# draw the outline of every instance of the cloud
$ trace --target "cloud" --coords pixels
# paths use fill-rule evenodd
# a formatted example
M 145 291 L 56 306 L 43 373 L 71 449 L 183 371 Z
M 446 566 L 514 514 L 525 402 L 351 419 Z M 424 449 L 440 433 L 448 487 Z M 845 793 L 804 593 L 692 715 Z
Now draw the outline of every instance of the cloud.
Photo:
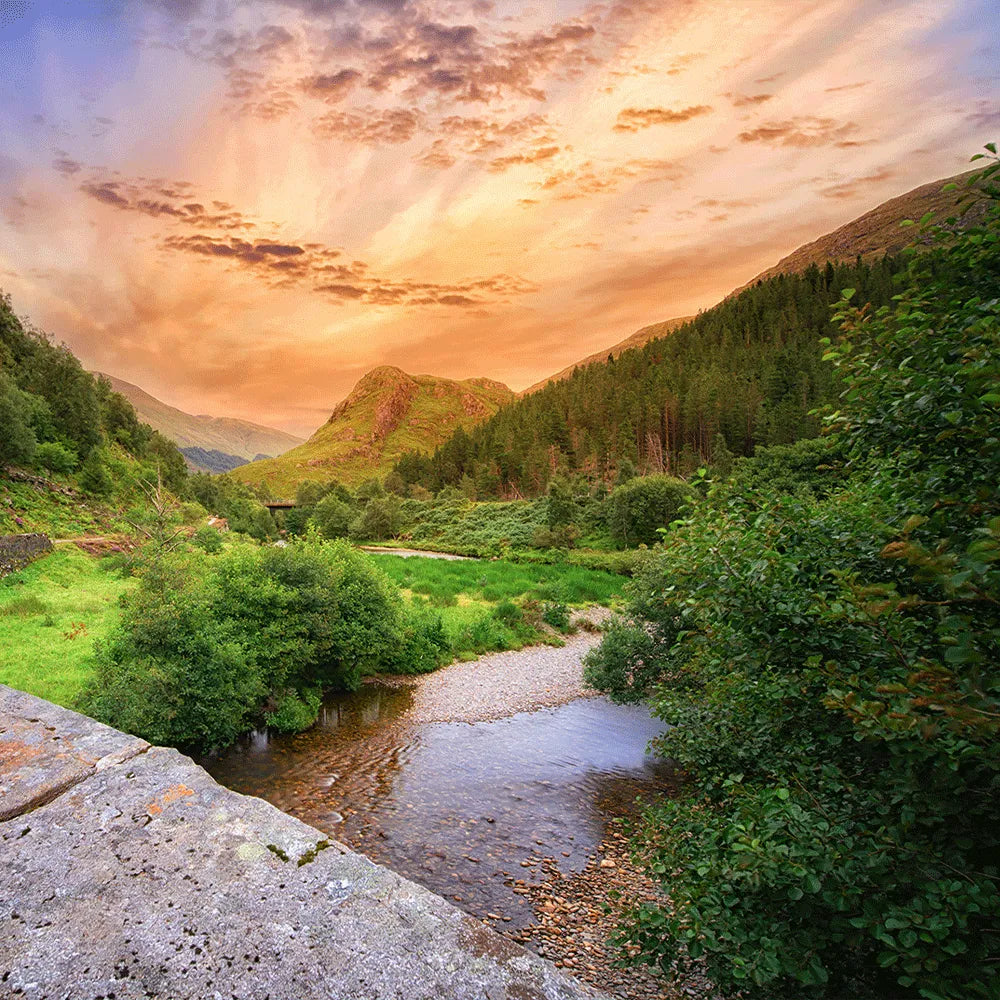
M 643 129 L 659 125 L 682 123 L 711 112 L 712 107 L 704 105 L 697 105 L 678 110 L 674 110 L 659 107 L 645 108 L 630 107 L 619 112 L 613 131 L 617 132 L 636 132 Z
M 769 93 L 763 93 L 752 95 L 744 95 L 727 93 L 726 96 L 730 99 L 735 107 L 757 106 L 772 99 L 774 95 Z
M 304 92 L 313 97 L 328 103 L 334 103 L 343 100 L 354 88 L 363 75 L 360 71 L 350 68 L 345 68 L 332 73 L 319 74 L 303 79 L 300 83 L 300 89 Z
M 213 200 L 211 209 L 193 197 L 191 185 L 184 182 L 139 178 L 126 180 L 102 177 L 99 173 L 93 173 L 79 185 L 79 190 L 92 199 L 119 210 L 133 212 L 155 218 L 169 218 L 189 227 L 218 229 L 226 231 L 246 230 L 253 227 L 253 223 L 227 203 Z M 69 171 L 60 168 L 62 161 L 56 160 L 55 168 L 66 176 L 73 176 L 84 169 L 80 164 L 70 161 L 77 169 Z
M 526 152 L 496 158 L 490 161 L 487 168 L 491 172 L 502 172 L 514 166 L 543 162 L 552 158 L 560 152 L 560 146 L 548 146 Z
M 898 172 L 889 168 L 881 168 L 868 174 L 846 181 L 831 185 L 821 189 L 819 193 L 822 197 L 834 199 L 849 199 L 863 194 L 865 188 L 874 185 L 880 185 L 896 176 Z
M 349 112 L 331 111 L 313 121 L 313 130 L 319 137 L 346 140 L 363 145 L 376 146 L 405 143 L 414 137 L 421 123 L 421 114 L 415 109 L 399 109 L 381 110 L 368 108 Z
M 789 120 L 768 122 L 754 129 L 741 132 L 738 137 L 742 143 L 761 143 L 788 147 L 805 148 L 828 146 L 846 147 L 860 144 L 851 137 L 859 130 L 855 122 L 840 122 L 832 118 L 798 117 Z
M 838 85 L 825 88 L 824 93 L 834 93 L 859 89 L 868 86 L 871 81 L 860 81 L 854 83 Z
M 591 161 L 584 161 L 575 167 L 554 172 L 538 185 L 540 190 L 553 191 L 556 199 L 564 201 L 616 192 L 628 181 L 653 182 L 676 182 L 684 176 L 685 170 L 671 160 L 647 158 L 634 158 L 615 165 L 598 165 Z

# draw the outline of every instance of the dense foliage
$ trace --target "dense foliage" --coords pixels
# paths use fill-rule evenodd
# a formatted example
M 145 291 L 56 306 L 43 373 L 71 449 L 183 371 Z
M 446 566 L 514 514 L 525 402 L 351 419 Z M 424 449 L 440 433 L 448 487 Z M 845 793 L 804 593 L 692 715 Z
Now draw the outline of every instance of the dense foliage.
M 94 682 L 85 703 L 88 711 L 104 721 L 157 743 L 201 747 L 226 745 L 268 711 L 282 721 L 301 714 L 301 705 L 319 706 L 315 693 L 329 687 L 356 688 L 363 670 L 392 665 L 405 643 L 399 592 L 368 558 L 343 543 L 304 541 L 284 547 L 242 545 L 214 557 L 187 555 L 162 560 L 148 568 L 135 592 L 126 599 L 121 622 L 108 641 L 99 647 Z
M 841 409 L 829 417 L 829 452 L 771 454 L 763 475 L 743 470 L 740 486 L 720 486 L 634 584 L 631 623 L 616 626 L 588 663 L 589 678 L 621 699 L 650 696 L 656 712 L 673 725 L 661 747 L 689 776 L 684 794 L 649 809 L 636 844 L 639 854 L 669 892 L 670 904 L 639 906 L 622 934 L 643 960 L 668 970 L 683 944 L 691 956 L 704 956 L 717 983 L 749 997 L 1000 997 L 1000 680 L 995 669 L 1000 651 L 1000 219 L 995 211 L 984 225 L 912 258 L 892 306 L 853 308 L 869 296 L 844 291 L 838 318 L 845 335 L 827 354 L 842 374 Z
M 8 297 L 0 297 L 0 464 L 31 465 L 49 473 L 68 474 L 80 467 L 80 486 L 100 497 L 110 494 L 114 480 L 106 468 L 115 450 L 146 465 L 153 480 L 157 472 L 171 489 L 181 490 L 187 473 L 183 458 L 172 442 L 139 421 L 129 401 L 112 391 L 108 383 L 86 372 L 67 347 L 53 343 L 45 334 L 29 327 L 16 317 Z
M 833 368 L 822 360 L 821 337 L 833 333 L 829 309 L 846 287 L 854 287 L 865 302 L 887 304 L 902 263 L 893 257 L 871 263 L 833 264 L 764 280 L 706 311 L 667 337 L 625 352 L 615 359 L 577 369 L 570 378 L 552 383 L 510 404 L 469 433 L 460 429 L 432 455 L 410 453 L 395 468 L 403 480 L 437 492 L 443 485 L 473 484 L 479 498 L 542 494 L 553 475 L 581 472 L 611 482 L 627 464 L 646 472 L 687 475 L 700 465 L 716 459 L 720 444 L 734 455 L 752 455 L 756 446 L 787 443 L 817 434 L 820 425 L 811 410 L 833 398 Z

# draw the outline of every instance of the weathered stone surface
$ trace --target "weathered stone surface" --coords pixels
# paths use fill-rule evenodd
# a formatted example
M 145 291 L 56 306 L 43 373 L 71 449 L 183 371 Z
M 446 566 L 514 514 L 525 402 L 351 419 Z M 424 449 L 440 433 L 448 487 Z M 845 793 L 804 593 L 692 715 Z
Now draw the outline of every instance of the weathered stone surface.
M 141 753 L 150 747 L 145 741 L 126 735 L 79 714 L 59 707 L 45 701 L 0 685 L 0 820 L 6 820 L 43 804 L 97 770 Z
M 7 575 L 26 566 L 32 561 L 40 556 L 52 551 L 53 546 L 51 540 L 44 534 L 36 533 L 13 535 L 0 535 L 0 577 Z
M 177 751 L 157 747 L 123 759 L 124 736 L 90 722 L 92 770 L 47 803 L 0 824 L 0 995 L 36 998 L 225 998 L 288 1000 L 319 998 L 466 998 L 480 1000 L 573 1000 L 594 994 L 434 894 L 374 864 L 259 799 L 242 796 L 218 786 L 207 773 Z M 32 698 L 31 716 L 61 732 L 85 728 L 72 713 L 38 711 Z M 0 711 L 14 711 L 19 698 L 0 689 Z M 33 766 L 41 769 L 50 749 L 45 742 Z M 55 772 L 68 767 L 56 752 Z

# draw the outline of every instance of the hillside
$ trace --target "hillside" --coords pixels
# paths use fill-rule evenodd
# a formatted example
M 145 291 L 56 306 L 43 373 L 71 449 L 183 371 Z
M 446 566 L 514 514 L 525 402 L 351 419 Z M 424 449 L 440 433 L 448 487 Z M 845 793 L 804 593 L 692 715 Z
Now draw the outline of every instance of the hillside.
M 904 266 L 897 252 L 921 237 L 919 231 L 899 223 L 933 212 L 938 223 L 957 215 L 960 229 L 984 218 L 987 199 L 975 198 L 957 206 L 968 191 L 965 174 L 919 186 L 795 251 L 714 307 L 689 320 L 667 321 L 641 330 L 617 347 L 585 360 L 530 388 L 510 407 L 475 429 L 469 441 L 455 436 L 432 454 L 407 454 L 396 468 L 405 481 L 434 490 L 470 477 L 481 496 L 538 495 L 556 472 L 614 480 L 621 467 L 686 473 L 712 459 L 719 444 L 735 455 L 750 455 L 758 445 L 785 444 L 819 432 L 813 409 L 834 398 L 835 388 L 829 366 L 821 362 L 820 338 L 837 334 L 830 320 L 830 308 L 844 288 L 856 288 L 859 299 L 877 306 L 891 302 L 895 277 Z M 941 191 L 949 182 L 958 184 L 956 191 Z
M 301 438 L 276 429 L 243 420 L 190 414 L 162 402 L 135 385 L 106 374 L 100 375 L 110 383 L 113 390 L 129 400 L 141 420 L 176 443 L 192 467 L 213 472 L 226 471 L 263 455 L 277 456 L 303 442 Z
M 231 477 L 247 483 L 265 483 L 278 495 L 291 494 L 300 480 L 338 481 L 346 485 L 357 485 L 365 479 L 386 474 L 403 454 L 412 450 L 432 450 L 460 427 L 467 429 L 495 414 L 500 407 L 516 398 L 514 392 L 504 385 L 481 377 L 459 381 L 426 375 L 410 375 L 397 368 L 385 365 L 366 374 L 343 401 L 337 405 L 328 421 L 308 441 L 277 458 L 252 463 L 232 471 Z
M 987 203 L 981 198 L 959 206 L 960 199 L 968 197 L 967 179 L 978 171 L 970 171 L 956 176 L 927 183 L 885 202 L 854 220 L 798 248 L 736 291 L 775 275 L 801 272 L 811 265 L 823 266 L 827 261 L 854 261 L 858 256 L 866 260 L 888 253 L 895 254 L 913 242 L 917 234 L 913 228 L 900 226 L 904 220 L 920 220 L 927 212 L 933 212 L 935 221 L 940 222 L 953 215 L 961 217 L 966 224 L 983 219 Z M 957 185 L 957 190 L 945 192 L 941 188 L 953 183 Z
M 665 336 L 690 321 L 694 317 L 679 317 L 648 325 L 642 328 L 616 344 L 586 357 L 523 390 L 519 395 L 523 396 L 534 392 L 553 382 L 568 378 L 576 368 L 587 366 L 594 363 L 605 362 L 609 356 L 617 359 L 624 351 L 644 346 L 651 340 Z

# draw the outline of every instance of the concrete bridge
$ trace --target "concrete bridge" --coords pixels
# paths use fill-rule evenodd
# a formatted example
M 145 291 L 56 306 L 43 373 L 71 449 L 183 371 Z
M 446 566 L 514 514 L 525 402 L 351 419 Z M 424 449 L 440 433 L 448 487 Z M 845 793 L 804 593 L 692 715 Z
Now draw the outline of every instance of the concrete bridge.
M 228 791 L 177 750 L 157 747 L 31 696 L 0 686 L 0 996 L 45 1000 L 161 998 L 165 1000 L 284 1000 L 405 998 L 409 1000 L 578 1000 L 598 995 L 427 890 L 379 866 L 261 800 Z

